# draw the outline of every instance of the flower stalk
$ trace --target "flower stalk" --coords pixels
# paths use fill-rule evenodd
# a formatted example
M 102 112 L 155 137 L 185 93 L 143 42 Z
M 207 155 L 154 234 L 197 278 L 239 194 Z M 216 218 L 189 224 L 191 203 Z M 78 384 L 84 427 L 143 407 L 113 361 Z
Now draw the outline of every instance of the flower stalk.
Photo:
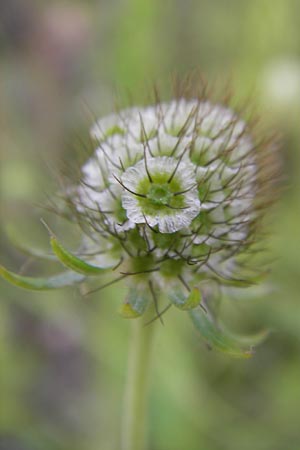
M 150 318 L 151 311 L 153 316 L 153 309 L 150 307 L 146 314 L 141 318 L 131 321 L 131 335 L 129 351 L 128 366 L 123 413 L 122 418 L 121 443 L 121 450 L 146 450 L 147 446 L 147 409 L 150 374 L 154 334 L 156 326 L 155 322 L 148 324 L 144 321 L 147 316 Z

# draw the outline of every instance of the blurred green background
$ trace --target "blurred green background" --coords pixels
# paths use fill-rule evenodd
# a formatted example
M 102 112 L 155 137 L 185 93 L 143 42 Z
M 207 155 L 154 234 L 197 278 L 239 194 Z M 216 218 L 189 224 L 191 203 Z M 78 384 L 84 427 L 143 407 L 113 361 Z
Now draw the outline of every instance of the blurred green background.
M 150 417 L 150 450 L 300 450 L 300 237 L 300 146 L 300 63 L 299 0 L 110 0 L 68 1 L 0 0 L 0 203 L 1 225 L 0 241 L 1 261 L 15 271 L 21 267 L 28 273 L 48 273 L 57 269 L 29 261 L 11 246 L 4 232 L 7 223 L 12 223 L 24 242 L 47 248 L 47 236 L 39 220 L 42 215 L 70 243 L 79 239 L 76 230 L 66 229 L 62 221 L 39 208 L 58 188 L 56 175 L 62 167 L 77 167 L 89 150 L 88 129 L 94 117 L 111 111 L 115 99 L 132 97 L 134 102 L 145 103 L 154 82 L 158 83 L 163 99 L 170 94 L 170 81 L 175 74 L 182 77 L 195 68 L 199 68 L 208 81 L 219 83 L 230 80 L 238 99 L 252 96 L 265 123 L 282 135 L 281 159 L 286 187 L 280 202 L 273 212 L 270 242 L 274 263 L 267 289 L 255 288 L 235 293 L 223 303 L 226 319 L 236 331 L 254 331 L 266 326 L 274 330 L 268 340 L 260 346 L 252 359 L 239 361 L 207 350 L 194 331 L 185 314 L 171 311 L 165 316 L 165 326 L 158 327 L 152 383 Z M 112 288 L 86 298 L 75 288 L 49 293 L 27 293 L 0 281 L 0 450 L 117 450 L 125 375 L 129 323 L 116 313 L 123 296 L 123 288 Z

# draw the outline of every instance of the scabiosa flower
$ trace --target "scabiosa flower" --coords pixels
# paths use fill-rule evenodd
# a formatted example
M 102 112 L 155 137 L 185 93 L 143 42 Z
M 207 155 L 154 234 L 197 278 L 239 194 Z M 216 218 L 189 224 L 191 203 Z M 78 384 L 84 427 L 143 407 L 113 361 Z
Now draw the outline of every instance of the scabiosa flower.
M 74 278 L 69 274 L 66 283 L 59 278 L 59 285 L 83 281 L 87 275 L 98 275 L 109 268 L 116 276 L 115 280 L 124 279 L 129 292 L 121 309 L 122 316 L 134 318 L 142 315 L 152 300 L 158 316 L 162 315 L 159 302 L 167 300 L 166 310 L 172 304 L 183 310 L 197 309 L 191 316 L 207 341 L 218 347 L 218 329 L 210 331 L 214 320 L 208 306 L 208 299 L 211 288 L 206 287 L 208 280 L 219 285 L 247 286 L 255 280 L 259 272 L 248 267 L 251 256 L 256 253 L 264 211 L 270 199 L 270 187 L 275 176 L 272 160 L 274 140 L 259 139 L 252 123 L 248 123 L 229 107 L 200 98 L 180 98 L 167 103 L 157 102 L 154 106 L 125 109 L 97 121 L 91 129 L 91 136 L 95 145 L 95 152 L 82 167 L 80 181 L 67 188 L 65 195 L 74 218 L 85 232 L 79 253 L 85 261 L 64 249 L 51 231 L 51 244 L 55 253 L 66 267 L 81 274 Z M 227 347 L 234 354 L 235 343 L 230 341 Z
M 89 224 L 93 238 L 90 243 L 93 247 L 95 240 L 110 259 L 112 267 L 119 264 L 119 271 L 126 276 L 130 287 L 150 291 L 148 285 L 152 285 L 152 291 L 157 293 L 168 288 L 170 300 L 180 296 L 183 306 L 189 297 L 189 292 L 203 280 L 212 279 L 221 284 L 246 284 L 247 280 L 240 279 L 239 259 L 256 241 L 257 225 L 261 218 L 265 196 L 265 187 L 262 183 L 261 176 L 270 145 L 258 141 L 250 126 L 228 107 L 205 100 L 180 98 L 169 103 L 159 103 L 151 107 L 126 109 L 97 121 L 90 131 L 97 150 L 83 167 L 80 185 L 72 190 L 71 201 L 76 212 L 82 220 Z

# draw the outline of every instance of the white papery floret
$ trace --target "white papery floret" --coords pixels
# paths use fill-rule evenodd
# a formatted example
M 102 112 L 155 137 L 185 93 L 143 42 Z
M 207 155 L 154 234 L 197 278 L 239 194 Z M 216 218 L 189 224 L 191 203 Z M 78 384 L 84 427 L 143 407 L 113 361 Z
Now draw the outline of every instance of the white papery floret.
M 86 162 L 83 166 L 81 170 L 83 175 L 82 180 L 86 185 L 91 186 L 95 188 L 103 189 L 107 182 L 108 162 L 104 155 L 96 151 L 95 155 Z
M 121 206 L 121 199 L 122 189 L 119 184 L 115 184 L 110 186 L 110 188 L 105 190 L 99 194 L 98 199 L 101 209 L 105 214 L 105 223 L 109 226 L 111 230 L 117 232 L 129 230 L 135 227 L 135 223 L 127 219 L 121 222 L 118 216 L 119 211 Z
M 122 183 L 124 183 L 125 189 L 122 196 L 122 204 L 127 213 L 128 218 L 133 222 L 138 223 L 146 223 L 153 227 L 158 225 L 159 230 L 163 233 L 171 233 L 187 227 L 200 211 L 200 203 L 196 186 L 195 171 L 194 165 L 185 161 L 181 161 L 178 166 L 178 159 L 163 156 L 165 157 L 150 158 L 147 160 L 147 170 L 145 161 L 141 161 L 134 166 L 126 170 L 122 177 Z M 185 207 L 182 209 L 171 209 L 166 206 L 152 215 L 145 213 L 142 208 L 139 201 L 139 196 L 134 194 L 138 187 L 140 182 L 148 177 L 147 171 L 155 175 L 156 172 L 165 173 L 170 176 L 176 170 L 176 179 L 180 182 L 182 191 L 188 191 L 183 194 Z M 127 185 L 130 191 L 125 190 Z
M 123 128 L 122 122 L 120 118 L 117 114 L 112 114 L 110 115 L 105 117 L 97 121 L 92 127 L 90 131 L 90 134 L 92 138 L 100 142 L 104 139 L 106 134 L 112 129 L 116 127 L 120 128 L 120 132 L 122 129 L 125 133 L 125 131 Z
M 181 100 L 171 102 L 168 107 L 166 111 L 165 115 L 163 119 L 163 125 L 165 130 L 172 135 L 176 134 L 177 135 L 182 132 L 186 135 L 191 134 L 195 129 L 197 114 L 199 107 L 199 102 L 196 100 L 192 100 L 188 101 L 184 99 L 179 99 Z
M 98 120 L 95 124 L 91 127 L 90 132 L 91 137 L 99 142 L 101 142 L 109 137 L 112 131 L 116 134 L 128 134 L 128 124 L 131 118 L 136 116 L 139 112 L 139 109 L 135 107 L 132 108 L 128 108 L 118 112 L 117 114 L 111 114 Z
M 119 143 L 113 146 L 113 151 L 111 155 L 111 159 L 113 162 L 115 168 L 118 167 L 123 171 L 143 158 L 144 154 L 144 148 L 143 144 L 134 140 L 131 136 L 127 136 L 126 139 L 122 139 Z M 114 171 L 114 175 L 117 175 L 116 171 Z
M 164 156 L 179 157 L 184 156 L 184 158 L 188 158 L 188 152 L 191 142 L 190 138 L 184 137 L 178 137 L 172 136 L 168 134 L 164 131 L 160 130 L 156 137 L 149 141 L 146 148 L 149 152 L 151 156 Z
M 131 116 L 127 123 L 128 127 L 128 132 L 135 140 L 139 142 L 151 139 L 156 135 L 161 121 L 160 116 L 160 110 L 154 107 L 148 107 L 143 109 L 135 111 Z
M 242 135 L 246 128 L 245 122 L 237 118 L 237 116 L 229 109 L 219 105 L 208 105 L 201 119 L 200 128 L 200 132 L 207 133 L 211 137 L 218 137 L 221 133 L 223 137 L 228 137 L 232 136 L 232 137 L 236 138 Z

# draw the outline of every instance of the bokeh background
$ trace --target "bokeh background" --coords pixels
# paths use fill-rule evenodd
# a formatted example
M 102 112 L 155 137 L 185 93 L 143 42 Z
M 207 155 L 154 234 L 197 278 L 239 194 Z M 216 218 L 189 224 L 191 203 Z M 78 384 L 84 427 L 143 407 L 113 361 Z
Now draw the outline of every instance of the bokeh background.
M 14 249 L 5 232 L 9 225 L 24 243 L 47 249 L 47 235 L 39 220 L 43 216 L 70 245 L 79 239 L 78 231 L 69 228 L 59 219 L 39 207 L 52 197 L 58 188 L 57 175 L 62 168 L 79 166 L 89 148 L 88 129 L 94 117 L 110 112 L 116 99 L 145 103 L 154 82 L 159 84 L 162 98 L 168 98 L 173 75 L 182 77 L 198 67 L 208 81 L 219 83 L 229 79 L 239 101 L 250 95 L 266 125 L 280 132 L 282 144 L 281 158 L 285 187 L 280 202 L 272 213 L 272 227 L 269 240 L 273 270 L 265 287 L 236 292 L 224 302 L 224 317 L 234 330 L 251 332 L 266 327 L 273 331 L 251 360 L 236 360 L 207 350 L 184 314 L 171 311 L 165 316 L 165 326 L 158 327 L 152 383 L 150 414 L 150 450 L 300 450 L 300 237 L 300 134 L 300 0 L 92 0 L 86 1 L 0 0 L 0 204 L 1 224 L 0 241 L 1 261 L 14 270 L 22 269 L 26 273 L 48 273 L 58 267 L 32 261 Z M 117 315 L 124 289 L 117 287 L 83 298 L 78 289 L 72 288 L 52 293 L 32 293 L 13 288 L 0 279 L 0 450 L 117 450 L 125 375 L 129 323 Z

